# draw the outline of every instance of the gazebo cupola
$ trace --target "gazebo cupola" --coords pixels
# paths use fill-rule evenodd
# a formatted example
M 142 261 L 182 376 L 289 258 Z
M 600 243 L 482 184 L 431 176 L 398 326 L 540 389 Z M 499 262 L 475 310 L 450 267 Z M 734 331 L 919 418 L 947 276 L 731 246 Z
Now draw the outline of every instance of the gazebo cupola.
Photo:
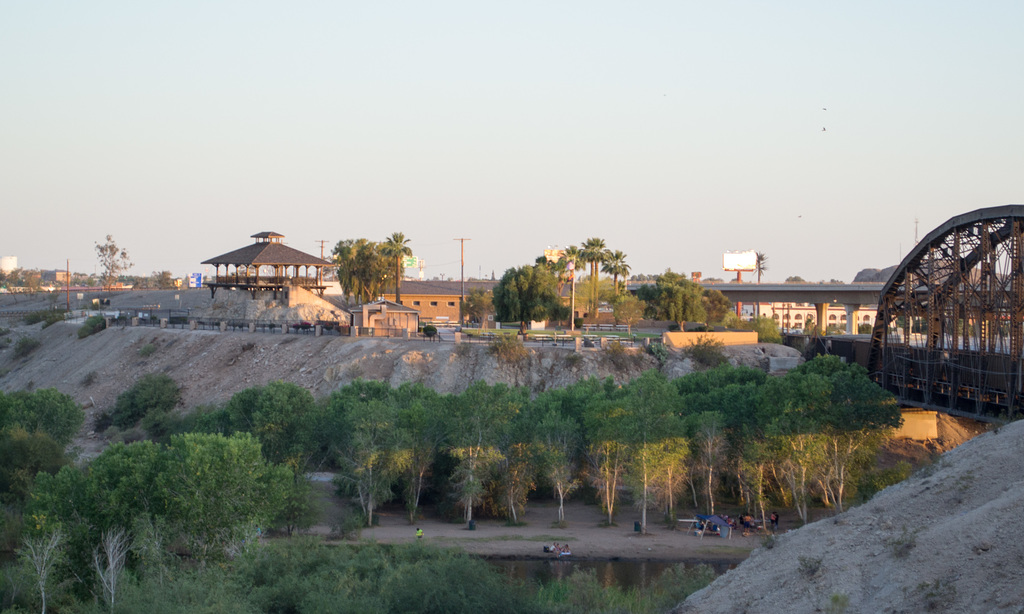
M 275 232 L 265 231 L 250 236 L 256 241 L 247 246 L 207 260 L 202 263 L 216 266 L 215 280 L 206 284 L 211 290 L 212 297 L 218 288 L 235 288 L 249 290 L 255 300 L 257 291 L 272 291 L 276 300 L 278 291 L 284 292 L 288 287 L 294 286 L 317 292 L 321 297 L 326 287 L 323 282 L 323 268 L 332 265 L 330 261 L 300 251 L 283 244 L 284 235 Z

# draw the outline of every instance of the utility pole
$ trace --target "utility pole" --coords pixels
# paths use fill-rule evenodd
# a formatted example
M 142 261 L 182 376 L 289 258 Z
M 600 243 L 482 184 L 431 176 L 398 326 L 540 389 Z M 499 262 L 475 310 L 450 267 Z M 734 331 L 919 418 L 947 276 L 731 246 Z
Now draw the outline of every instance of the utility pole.
M 462 325 L 464 316 L 463 313 L 465 297 L 464 258 L 464 242 L 472 239 L 468 238 L 457 238 L 452 240 L 460 242 L 461 253 L 460 258 L 461 263 L 460 267 L 461 287 L 461 296 L 459 310 L 459 324 Z
M 70 273 L 69 258 L 66 261 L 66 311 L 70 313 Z
M 324 260 L 324 247 L 327 240 L 315 240 L 314 243 L 319 243 L 321 248 L 321 253 L 320 258 Z
M 570 331 L 575 332 L 575 285 L 576 281 L 575 276 L 575 260 L 569 260 L 566 264 L 570 274 L 571 288 L 570 313 Z

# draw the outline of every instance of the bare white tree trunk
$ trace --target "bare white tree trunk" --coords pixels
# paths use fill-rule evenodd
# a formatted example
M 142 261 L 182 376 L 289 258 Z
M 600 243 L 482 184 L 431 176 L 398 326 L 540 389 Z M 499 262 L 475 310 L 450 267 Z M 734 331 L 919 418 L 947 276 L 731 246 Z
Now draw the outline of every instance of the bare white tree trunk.
M 103 589 L 104 597 L 113 611 L 116 599 L 118 583 L 126 561 L 126 557 L 129 550 L 129 536 L 123 529 L 119 529 L 102 532 L 100 545 L 93 551 L 93 563 Z
M 23 543 L 22 555 L 26 558 L 36 574 L 37 586 L 41 599 L 41 613 L 46 614 L 47 602 L 47 584 L 49 575 L 60 554 L 60 546 L 62 535 L 58 529 L 46 535 L 36 538 L 26 538 Z

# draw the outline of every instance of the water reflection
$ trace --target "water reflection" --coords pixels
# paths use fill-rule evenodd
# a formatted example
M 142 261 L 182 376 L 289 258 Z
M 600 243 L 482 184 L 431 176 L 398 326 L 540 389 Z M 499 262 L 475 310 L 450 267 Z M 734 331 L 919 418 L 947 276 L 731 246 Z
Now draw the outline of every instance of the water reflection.
M 656 580 L 663 572 L 679 563 L 656 561 L 631 561 L 621 560 L 611 561 L 535 559 L 527 560 L 489 560 L 488 562 L 499 569 L 509 578 L 546 584 L 553 581 L 567 579 L 576 569 L 594 570 L 598 580 L 603 587 L 616 586 L 624 589 L 647 586 Z M 726 563 L 710 563 L 716 574 L 720 575 L 735 565 Z M 686 567 L 693 567 L 697 563 L 682 563 Z

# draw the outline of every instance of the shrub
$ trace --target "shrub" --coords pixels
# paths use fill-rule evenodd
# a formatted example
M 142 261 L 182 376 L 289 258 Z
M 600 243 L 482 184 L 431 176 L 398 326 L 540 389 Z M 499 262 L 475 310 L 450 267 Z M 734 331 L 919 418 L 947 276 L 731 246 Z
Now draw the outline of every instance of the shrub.
M 857 488 L 857 496 L 862 501 L 866 501 L 885 488 L 905 480 L 912 474 L 913 469 L 908 461 L 900 461 L 894 467 L 867 472 L 862 476 Z
M 680 325 L 677 323 L 671 323 L 670 325 L 669 323 L 667 330 L 670 332 L 676 332 L 680 330 Z
M 503 335 L 489 344 L 489 352 L 503 362 L 510 363 L 519 363 L 528 356 L 528 352 L 522 342 L 517 336 L 507 335 Z
M 623 371 L 635 365 L 639 362 L 639 355 L 632 353 L 618 341 L 614 341 L 609 344 L 605 352 L 606 357 L 616 369 Z
M 180 399 L 180 389 L 173 379 L 163 374 L 148 374 L 139 379 L 134 386 L 120 395 L 117 400 L 111 416 L 113 425 L 123 429 L 131 428 L 141 419 L 152 413 L 166 413 L 171 411 L 178 403 Z
M 908 556 L 910 552 L 916 545 L 916 531 L 910 532 L 904 527 L 900 536 L 889 539 L 886 543 L 891 550 L 894 558 L 904 558 Z
M 813 557 L 799 556 L 799 571 L 809 578 L 812 578 L 817 575 L 821 568 L 822 563 L 822 559 Z
M 667 348 L 661 343 L 651 343 L 647 348 L 648 353 L 655 357 L 661 366 L 668 360 L 669 352 Z
M 140 348 L 138 352 L 140 357 L 146 358 L 152 355 L 157 349 L 155 345 L 151 343 L 149 343 Z
M 21 358 L 26 356 L 41 346 L 41 342 L 39 340 L 29 337 L 22 337 L 16 342 L 14 349 L 14 357 Z
M 425 336 L 429 338 L 434 337 L 437 333 L 437 327 L 428 324 L 423 327 L 422 331 Z
M 774 319 L 763 316 L 756 318 L 752 324 L 753 329 L 758 335 L 758 343 L 781 343 L 782 339 L 780 331 L 778 326 Z
M 713 368 L 728 362 L 722 350 L 724 344 L 720 341 L 718 341 L 709 336 L 702 336 L 686 350 L 686 354 L 696 363 L 707 368 Z
M 34 324 L 39 322 L 43 322 L 43 329 L 54 323 L 64 321 L 64 313 L 62 312 L 51 310 L 40 310 L 29 313 L 25 316 L 24 321 L 27 324 Z
M 78 330 L 78 338 L 81 339 L 91 335 L 106 328 L 106 323 L 104 317 L 97 315 L 95 315 L 88 318 Z

